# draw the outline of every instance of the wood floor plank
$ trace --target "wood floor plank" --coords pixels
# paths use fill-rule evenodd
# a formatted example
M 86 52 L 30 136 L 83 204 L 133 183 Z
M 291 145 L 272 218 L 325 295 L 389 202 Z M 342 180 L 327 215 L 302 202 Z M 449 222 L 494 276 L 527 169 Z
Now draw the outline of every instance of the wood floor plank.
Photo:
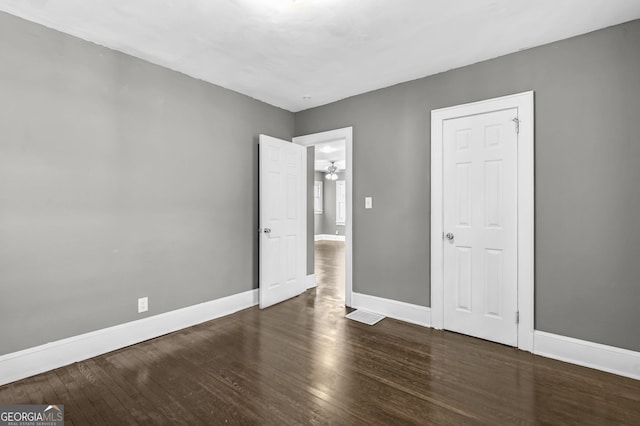
M 148 368 L 145 362 L 140 362 L 135 355 L 138 348 L 134 346 L 116 352 L 104 357 L 94 359 L 104 373 L 109 375 L 114 383 L 120 390 L 119 400 L 124 403 L 130 415 L 137 423 L 156 424 L 171 424 L 172 412 L 166 407 L 166 393 L 161 391 L 153 381 L 148 379 Z
M 132 392 L 139 392 L 147 401 L 153 401 L 153 406 L 172 423 L 176 423 L 181 421 L 193 424 L 203 423 L 205 416 L 200 418 L 196 416 L 197 410 L 190 410 L 181 403 L 176 395 L 176 389 L 169 380 L 168 386 L 161 379 L 166 379 L 167 375 L 163 373 L 163 369 L 162 365 L 152 366 L 148 359 L 137 358 L 141 365 L 145 365 L 152 370 L 149 371 L 145 370 L 143 375 L 146 379 L 144 385 L 139 382 L 143 379 L 129 375 L 126 379 L 119 375 L 109 375 L 109 377 L 114 383 L 113 387 L 120 388 L 119 399 L 124 403 L 132 397 L 139 398 L 135 395 L 132 396 Z M 101 365 L 102 369 L 105 374 L 113 369 L 114 365 L 104 360 L 97 360 Z
M 81 363 L 81 370 L 84 370 L 84 375 L 95 385 L 98 390 L 99 396 L 109 408 L 111 414 L 110 419 L 117 420 L 119 424 L 126 425 L 132 425 L 137 424 L 137 420 L 133 411 L 127 408 L 128 399 L 125 396 L 125 389 L 118 384 L 108 372 L 97 363 L 95 359 L 91 359 Z
M 14 399 L 9 402 L 11 404 L 35 404 L 30 395 L 30 389 L 29 383 L 30 378 L 29 378 L 22 381 L 13 383 L 6 386 L 11 387 L 13 393 Z
M 14 394 L 11 386 L 3 386 L 5 387 L 0 387 L 0 404 L 4 404 L 8 403 L 5 401 L 13 401 L 17 399 Z
M 89 419 L 80 408 L 73 397 L 69 392 L 67 388 L 58 375 L 59 368 L 48 373 L 47 372 L 47 377 L 50 384 L 56 391 L 59 398 L 60 403 L 65 406 L 65 423 L 70 422 L 76 424 L 89 424 Z
M 88 424 L 105 424 L 103 418 L 105 414 L 97 411 L 94 405 L 90 400 L 88 395 L 92 390 L 93 387 L 91 383 L 85 382 L 75 374 L 71 374 L 74 368 L 74 364 L 55 370 L 58 378 L 70 396 L 70 398 L 75 404 L 78 411 L 70 412 L 66 409 L 68 403 L 66 399 L 62 402 L 65 406 L 65 417 L 68 415 L 72 417 L 76 416 L 85 418 Z
M 161 365 L 171 365 L 172 372 L 167 381 L 163 380 L 166 374 L 158 374 L 157 383 L 168 393 L 176 393 L 178 397 L 183 398 L 198 409 L 194 413 L 202 420 L 208 419 L 215 411 L 232 424 L 238 424 L 248 420 L 250 414 L 227 403 L 229 396 L 229 390 L 220 386 L 216 386 L 218 377 L 214 380 L 207 380 L 206 372 L 198 368 L 188 359 L 181 358 L 175 354 L 171 354 L 171 360 L 164 358 Z M 146 347 L 146 354 L 157 354 L 161 351 L 153 347 Z M 192 371 L 201 371 L 197 377 L 192 376 Z M 154 342 L 148 342 L 154 346 Z
M 345 319 L 344 294 L 344 242 L 316 242 L 316 271 L 318 287 L 292 299 L 261 311 L 257 307 L 14 383 L 0 387 L 0 403 L 47 403 L 53 401 L 65 404 L 65 419 L 69 425 L 118 424 L 177 424 L 370 425 L 434 424 L 443 425 L 533 425 L 640 425 L 640 381 L 536 356 L 516 349 L 454 333 L 420 327 L 387 318 L 373 327 Z

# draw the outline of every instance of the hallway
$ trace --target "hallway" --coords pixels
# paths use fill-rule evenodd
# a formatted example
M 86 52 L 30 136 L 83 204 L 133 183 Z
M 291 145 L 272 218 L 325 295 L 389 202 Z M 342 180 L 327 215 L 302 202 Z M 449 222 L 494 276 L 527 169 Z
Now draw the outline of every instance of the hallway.
M 344 306 L 345 294 L 345 243 L 341 241 L 330 241 L 322 240 L 315 242 L 315 272 L 318 285 L 316 291 L 318 297 L 327 300 L 332 300 L 338 306 Z

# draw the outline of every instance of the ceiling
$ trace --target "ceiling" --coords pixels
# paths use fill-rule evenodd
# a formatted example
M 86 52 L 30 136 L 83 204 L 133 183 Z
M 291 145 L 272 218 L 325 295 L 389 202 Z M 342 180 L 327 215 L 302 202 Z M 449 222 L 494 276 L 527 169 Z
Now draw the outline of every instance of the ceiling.
M 346 167 L 346 143 L 344 139 L 340 139 L 335 141 L 318 144 L 315 145 L 315 163 L 314 170 L 317 171 L 326 172 L 332 161 L 335 162 L 335 166 L 337 166 L 339 172 L 345 171 Z
M 640 18 L 640 0 L 272 0 L 0 0 L 1 10 L 241 93 L 293 112 L 329 103 L 347 97 L 429 75 L 624 22 Z

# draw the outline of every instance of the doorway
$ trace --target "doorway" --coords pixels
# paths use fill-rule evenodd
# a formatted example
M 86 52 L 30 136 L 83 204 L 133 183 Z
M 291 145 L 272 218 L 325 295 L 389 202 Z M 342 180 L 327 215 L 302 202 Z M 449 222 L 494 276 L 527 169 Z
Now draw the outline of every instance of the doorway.
M 431 168 L 431 294 L 432 325 L 436 328 L 446 329 L 528 350 L 532 349 L 533 333 L 533 91 L 519 94 L 432 111 Z
M 315 146 L 318 161 L 314 163 L 314 177 L 313 194 L 308 194 L 314 198 L 313 212 L 308 212 L 307 221 L 319 219 L 313 228 L 307 224 L 307 241 L 313 240 L 315 258 L 320 255 L 323 268 L 327 268 L 327 262 L 331 262 L 327 277 L 340 277 L 344 273 L 344 306 L 351 306 L 352 288 L 352 231 L 353 227 L 352 202 L 353 151 L 352 128 L 349 127 L 293 138 L 293 143 L 307 147 Z M 308 282 L 308 288 L 314 287 L 318 284 L 314 276 Z M 310 235 L 312 229 L 319 233 L 314 232 Z

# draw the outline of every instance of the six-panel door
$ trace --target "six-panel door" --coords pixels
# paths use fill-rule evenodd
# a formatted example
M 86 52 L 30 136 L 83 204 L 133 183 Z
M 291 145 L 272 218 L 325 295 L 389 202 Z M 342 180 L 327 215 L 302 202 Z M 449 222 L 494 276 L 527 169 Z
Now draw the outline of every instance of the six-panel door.
M 517 134 L 513 119 L 517 117 L 517 109 L 509 109 L 447 120 L 443 126 L 444 169 L 444 233 L 450 235 L 444 237 L 444 328 L 517 347 Z
M 305 228 L 306 203 L 304 199 L 304 190 L 306 183 L 306 177 L 303 172 L 306 159 L 305 147 L 260 134 L 259 158 L 260 168 L 259 196 L 260 200 L 260 307 L 264 308 L 302 293 L 305 289 L 304 283 L 306 273 L 304 260 L 306 255 Z

